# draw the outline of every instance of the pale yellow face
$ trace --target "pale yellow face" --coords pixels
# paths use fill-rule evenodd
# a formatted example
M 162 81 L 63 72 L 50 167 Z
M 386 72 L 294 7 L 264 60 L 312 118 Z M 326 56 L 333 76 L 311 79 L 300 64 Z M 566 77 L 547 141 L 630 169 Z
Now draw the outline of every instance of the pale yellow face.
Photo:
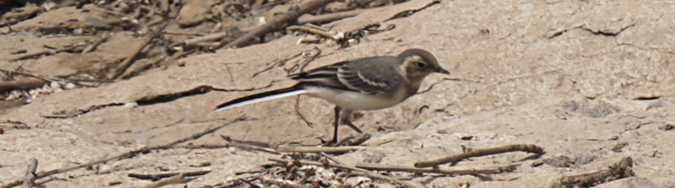
M 423 59 L 423 58 L 417 55 L 413 55 L 411 56 L 406 58 L 401 66 L 402 66 L 402 70 L 406 70 L 406 76 L 411 79 L 417 79 L 425 77 L 430 74 L 436 72 L 436 67 L 431 64 Z

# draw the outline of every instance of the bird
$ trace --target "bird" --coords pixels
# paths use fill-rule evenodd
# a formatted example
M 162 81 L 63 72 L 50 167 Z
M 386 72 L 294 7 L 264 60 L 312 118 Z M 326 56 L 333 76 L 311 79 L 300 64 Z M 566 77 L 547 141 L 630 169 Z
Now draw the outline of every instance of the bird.
M 289 75 L 292 80 L 298 81 L 298 83 L 290 87 L 250 95 L 228 101 L 217 106 L 213 111 L 221 111 L 249 104 L 297 95 L 304 95 L 323 99 L 335 105 L 334 112 L 335 116 L 333 137 L 329 143 L 338 143 L 338 128 L 340 124 L 346 124 L 358 133 L 364 133 L 348 119 L 355 110 L 376 110 L 391 107 L 404 101 L 411 96 L 416 94 L 421 84 L 426 77 L 433 73 L 450 74 L 450 72 L 439 65 L 438 61 L 433 54 L 425 50 L 417 48 L 410 48 L 395 56 L 375 56 L 343 61 L 313 69 L 308 71 Z

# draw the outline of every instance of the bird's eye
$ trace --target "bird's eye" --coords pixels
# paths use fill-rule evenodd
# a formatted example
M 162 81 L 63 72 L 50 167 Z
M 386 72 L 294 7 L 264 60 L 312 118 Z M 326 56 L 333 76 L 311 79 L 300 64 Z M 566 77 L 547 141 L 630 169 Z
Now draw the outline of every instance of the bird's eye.
M 416 62 L 416 65 L 420 68 L 425 68 L 426 66 L 426 64 L 422 62 Z

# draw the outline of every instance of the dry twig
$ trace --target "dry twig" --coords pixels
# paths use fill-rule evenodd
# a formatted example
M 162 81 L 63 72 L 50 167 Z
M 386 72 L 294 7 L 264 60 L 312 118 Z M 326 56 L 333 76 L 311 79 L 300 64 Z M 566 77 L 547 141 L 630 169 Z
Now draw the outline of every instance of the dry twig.
M 401 166 L 391 165 L 369 164 L 365 164 L 361 163 L 356 165 L 357 168 L 361 168 L 370 170 L 387 171 L 398 171 L 418 173 L 436 173 L 452 175 L 472 175 L 491 174 L 495 174 L 514 171 L 520 164 L 514 164 L 498 166 L 467 167 L 441 167 L 437 166 L 432 168 L 418 168 Z
M 282 66 L 287 62 L 292 59 L 299 57 L 306 52 L 301 52 L 287 58 L 280 60 L 274 62 L 269 65 L 269 66 L 262 70 L 257 72 L 252 75 L 252 78 L 257 76 L 260 74 L 270 70 L 276 66 L 278 66 L 276 65 Z
M 389 18 L 383 21 L 385 22 L 396 19 L 407 17 L 415 13 L 420 11 L 437 4 L 440 4 L 441 0 L 435 0 L 431 2 L 423 7 L 416 9 L 408 10 L 401 12 L 400 12 Z
M 38 163 L 37 159 L 33 159 L 35 158 L 31 159 L 29 164 L 27 168 L 26 174 L 24 178 L 23 186 L 26 188 L 31 188 L 36 186 L 35 182 L 34 181 L 36 180 L 37 176 L 35 173 L 37 169 L 38 165 Z
M 142 61 L 142 63 L 138 64 L 132 69 L 129 71 L 125 71 L 125 73 L 120 76 L 119 77 L 123 79 L 128 79 L 134 76 L 139 74 L 145 70 L 147 70 L 155 66 L 155 67 L 162 62 L 167 60 L 169 58 L 161 57 L 157 57 L 157 58 L 150 60 L 146 61 Z
M 585 174 L 576 175 L 570 176 L 565 176 L 561 178 L 559 183 L 563 187 L 589 187 L 611 181 L 632 176 L 634 176 L 633 169 L 632 171 L 633 162 L 631 157 L 625 157 L 618 162 L 612 165 L 607 169 Z
M 508 152 L 519 151 L 523 151 L 525 152 L 539 154 L 539 155 L 544 154 L 544 149 L 535 145 L 526 145 L 511 145 L 505 146 L 486 149 L 482 149 L 450 156 L 428 161 L 420 161 L 415 163 L 415 167 L 419 168 L 436 166 L 438 165 L 460 161 L 468 158 L 482 156 L 497 154 Z
M 293 8 L 286 13 L 282 15 L 275 17 L 275 19 L 257 28 L 238 38 L 233 41 L 226 44 L 222 44 L 225 48 L 238 47 L 242 47 L 248 45 L 254 38 L 259 37 L 267 33 L 279 30 L 283 27 L 281 26 L 297 21 L 298 17 L 307 13 L 325 6 L 329 3 L 333 2 L 335 0 L 313 0 L 302 4 L 297 7 Z
M 161 187 L 167 185 L 178 183 L 184 181 L 184 176 L 186 176 L 182 173 L 165 179 L 159 181 L 150 183 L 142 186 L 137 187 L 139 188 L 156 188 Z
M 277 153 L 278 152 L 294 152 L 315 153 L 319 153 L 323 152 L 328 153 L 346 153 L 352 151 L 358 150 L 367 149 L 367 147 L 354 146 L 336 147 L 302 147 L 284 146 L 280 146 L 276 148 Z
M 47 82 L 43 80 L 38 80 L 33 79 L 29 80 L 9 81 L 0 81 L 0 92 L 3 92 L 17 90 L 27 90 L 44 87 L 43 86 L 49 82 Z
M 2 72 L 6 74 L 14 74 L 35 78 L 42 80 L 46 83 L 53 82 L 70 82 L 78 85 L 85 86 L 93 86 L 88 84 L 84 84 L 84 82 L 90 82 L 97 83 L 94 86 L 99 83 L 106 82 L 110 82 L 108 81 L 97 80 L 79 79 L 72 79 L 54 78 L 41 76 L 26 72 L 18 71 L 12 71 L 8 70 L 0 69 L 0 72 Z M 32 85 L 23 85 L 20 87 L 26 87 L 26 89 L 34 89 L 26 86 L 32 86 L 30 87 L 36 86 L 31 84 Z M 21 83 L 25 81 L 20 81 L 19 84 L 29 84 L 27 83 Z
M 359 135 L 346 138 L 331 146 L 355 146 L 360 145 L 371 138 L 371 135 L 369 134 L 359 134 Z
M 222 138 L 231 143 L 227 143 L 228 146 L 243 149 L 250 150 L 261 151 L 274 154 L 278 154 L 280 153 L 271 148 L 269 144 L 265 143 L 256 142 L 250 141 L 241 141 L 232 139 L 229 137 L 224 135 L 220 135 L 221 137 Z
M 158 37 L 169 24 L 169 21 L 165 21 L 165 23 L 161 26 L 148 37 L 143 41 L 142 45 L 139 46 L 132 54 L 125 58 L 125 60 L 116 67 L 107 77 L 108 79 L 113 80 L 117 78 L 125 72 L 130 66 L 143 49 L 149 45 L 153 43 L 150 42 L 155 39 L 154 38 Z
M 310 27 L 304 26 L 290 26 L 285 29 L 288 31 L 302 31 L 318 35 L 322 37 L 328 38 L 336 41 L 341 40 L 344 38 L 344 35 L 335 34 L 331 33 L 318 29 Z
M 106 35 L 96 41 L 92 44 L 83 49 L 82 54 L 84 54 L 90 52 L 94 50 L 100 45 L 108 40 L 110 36 L 109 34 Z
M 76 44 L 78 45 L 74 45 L 67 47 L 59 49 L 47 50 L 34 53 L 27 54 L 16 57 L 9 60 L 10 62 L 14 62 L 27 59 L 37 58 L 43 55 L 54 55 L 58 53 L 65 52 L 75 52 L 80 51 L 80 48 L 85 47 L 85 44 Z
M 231 178 L 234 179 L 228 182 L 230 183 L 221 183 L 214 185 L 211 186 L 212 187 L 230 188 L 235 187 L 239 187 L 244 184 L 247 184 L 251 186 L 249 187 L 255 188 L 259 188 L 264 187 L 260 185 L 256 185 L 252 183 L 253 181 L 260 180 L 261 176 L 262 175 L 257 174 L 253 175 L 251 174 L 249 175 L 244 176 L 246 177 L 235 178 Z M 205 187 L 209 187 L 209 186 L 205 186 Z
M 180 173 L 170 173 L 150 174 L 142 174 L 130 173 L 129 172 L 128 177 L 138 178 L 139 179 L 156 181 L 162 179 L 174 176 L 181 174 L 185 177 L 195 176 L 199 176 L 207 174 L 211 172 L 210 170 L 206 170 L 204 171 L 199 171 Z
M 248 150 L 252 150 L 265 152 L 273 154 L 279 154 L 278 152 L 274 150 L 269 148 L 261 147 L 253 145 L 242 144 L 238 143 L 228 143 L 229 146 L 238 148 Z

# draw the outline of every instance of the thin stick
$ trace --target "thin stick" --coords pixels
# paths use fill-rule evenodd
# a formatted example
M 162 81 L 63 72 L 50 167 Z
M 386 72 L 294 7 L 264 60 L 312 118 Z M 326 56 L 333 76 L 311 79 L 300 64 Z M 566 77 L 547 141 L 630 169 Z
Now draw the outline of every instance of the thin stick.
M 161 26 L 148 37 L 143 41 L 142 45 L 141 45 L 130 55 L 121 63 L 117 66 L 117 68 L 113 70 L 113 72 L 106 77 L 111 80 L 118 78 L 121 75 L 127 70 L 134 61 L 136 58 L 145 47 L 153 43 L 150 42 L 155 39 L 154 38 L 158 37 L 169 24 L 169 23 L 170 22 L 165 20 L 165 23 Z
M 352 170 L 352 173 L 358 173 L 361 175 L 376 179 L 393 182 L 408 187 L 412 188 L 419 187 L 424 187 L 424 186 L 411 183 L 407 182 L 394 178 L 386 176 L 380 174 L 356 167 L 339 164 L 332 163 L 328 163 L 328 166 Z M 325 164 L 319 162 L 309 161 L 297 161 L 304 165 L 325 166 Z M 267 160 L 278 162 L 287 163 L 293 163 L 293 160 L 289 160 L 271 157 Z
M 105 42 L 109 39 L 110 35 L 108 34 L 105 35 L 105 36 L 96 41 L 92 44 L 88 46 L 84 49 L 83 48 L 82 54 L 84 54 L 90 52 L 94 50 L 101 44 Z
M 344 153 L 357 150 L 367 149 L 367 147 L 354 146 L 336 147 L 304 147 L 284 146 L 280 146 L 276 148 L 277 153 L 278 152 L 294 152 L 315 153 L 319 153 L 323 152 L 328 153 Z
M 278 65 L 283 66 L 283 64 L 284 64 L 290 60 L 294 58 L 296 58 L 302 55 L 305 52 L 301 52 L 299 53 L 298 53 L 282 60 L 276 61 L 275 61 L 269 65 L 269 66 L 264 69 L 253 74 L 252 77 L 255 77 L 260 74 L 270 70 L 276 66 Z
M 324 152 L 320 152 L 322 153 L 319 153 L 319 155 L 328 159 L 332 161 L 337 164 L 344 164 L 344 163 L 339 161 L 333 157 L 329 155 Z
M 407 17 L 415 13 L 430 7 L 434 5 L 442 3 L 441 2 L 441 0 L 435 0 L 422 7 L 417 9 L 407 10 L 400 12 L 389 18 L 383 21 L 384 22 L 385 22 L 396 19 Z
M 9 62 L 13 62 L 27 59 L 36 58 L 43 55 L 53 55 L 61 52 L 65 50 L 61 49 L 58 49 L 60 50 L 47 50 L 34 53 L 28 54 L 23 55 L 9 60 Z
M 37 169 L 38 165 L 38 163 L 37 159 L 33 158 L 34 159 L 31 159 L 29 164 L 27 168 L 26 174 L 24 178 L 24 181 L 23 186 L 26 188 L 31 188 L 37 185 L 35 183 L 34 181 L 36 180 L 37 176 L 35 173 Z
M 142 174 L 130 173 L 129 172 L 128 177 L 130 177 L 147 180 L 152 180 L 154 181 L 174 176 L 181 174 L 185 177 L 194 176 L 199 176 L 207 174 L 211 172 L 210 170 L 206 170 L 204 171 L 185 172 L 183 173 L 170 173 L 150 174 Z
M 288 31 L 302 31 L 318 35 L 322 37 L 323 37 L 335 40 L 339 40 L 344 37 L 340 37 L 339 35 L 334 34 L 324 31 L 315 28 L 304 26 L 290 26 L 285 29 Z
M 356 146 L 360 145 L 371 138 L 371 135 L 364 133 L 365 134 L 360 134 L 356 136 L 351 136 L 340 141 L 334 145 L 332 146 Z
M 51 170 L 50 171 L 37 173 L 36 179 L 40 179 L 46 177 L 56 174 L 63 173 L 82 168 L 90 167 L 94 165 L 104 163 L 115 160 L 119 160 L 133 157 L 140 154 L 147 153 L 154 150 L 157 150 L 173 148 L 173 146 L 178 144 L 197 139 L 205 135 L 212 133 L 229 125 L 238 122 L 247 120 L 246 116 L 241 116 L 233 120 L 222 125 L 209 129 L 203 131 L 192 135 L 188 137 L 163 145 L 155 146 L 148 146 L 135 150 L 120 154 L 119 155 L 102 159 L 79 165 L 71 167 L 64 168 Z M 23 180 L 17 180 L 4 185 L 0 188 L 8 188 L 12 187 L 17 186 L 23 183 Z
M 15 90 L 27 90 L 39 88 L 43 87 L 43 86 L 49 82 L 47 82 L 43 80 L 37 80 L 33 79 L 29 80 L 9 81 L 0 81 L 0 92 L 10 91 Z
M 472 175 L 491 174 L 495 174 L 514 171 L 520 164 L 514 164 L 499 166 L 468 167 L 439 167 L 439 166 L 432 168 L 418 168 L 401 166 L 391 165 L 369 164 L 362 163 L 358 163 L 356 167 L 370 170 L 387 171 L 398 171 L 418 173 L 438 173 L 452 175 Z
M 272 149 L 258 146 L 252 145 L 243 144 L 237 143 L 229 143 L 227 144 L 233 147 L 249 150 L 261 151 L 273 154 L 280 154 L 280 153 Z
M 73 51 L 78 48 L 81 47 L 85 46 L 83 45 L 74 45 L 72 46 L 60 49 L 51 50 L 47 50 L 34 53 L 28 54 L 23 55 L 9 60 L 9 62 L 14 62 L 27 59 L 35 58 L 39 57 L 43 55 L 52 55 L 63 52 Z
M 627 177 L 634 176 L 633 169 L 632 171 L 633 162 L 631 157 L 625 157 L 618 162 L 612 165 L 607 169 L 585 174 L 576 175 L 570 176 L 565 176 L 561 178 L 559 184 L 565 187 L 590 187 L 607 182 Z
M 300 5 L 296 8 L 293 8 L 283 15 L 278 16 L 273 20 L 257 28 L 238 38 L 233 41 L 226 44 L 220 44 L 225 46 L 223 48 L 240 47 L 245 46 L 249 44 L 253 38 L 259 37 L 267 33 L 279 30 L 285 25 L 289 23 L 297 21 L 298 17 L 307 13 L 325 6 L 336 0 L 313 0 L 306 3 Z
M 31 77 L 46 81 L 47 82 L 55 81 L 57 79 L 47 78 L 46 78 L 32 74 L 23 72 L 0 69 L 0 72 L 3 72 L 7 74 L 17 74 L 29 77 Z
M 242 149 L 259 151 L 266 152 L 274 154 L 281 154 L 268 146 L 270 145 L 265 143 L 260 143 L 248 141 L 240 141 L 234 140 L 229 137 L 224 135 L 220 135 L 221 137 L 222 138 L 231 143 L 227 143 L 228 146 L 234 147 Z
M 159 181 L 150 183 L 142 186 L 136 187 L 139 188 L 156 188 L 171 184 L 179 183 L 183 181 L 184 181 L 184 174 L 183 173 L 164 179 Z
M 540 154 L 538 155 L 544 154 L 544 149 L 535 145 L 527 145 L 521 144 L 523 145 L 511 145 L 505 146 L 486 149 L 482 149 L 450 156 L 428 161 L 420 161 L 415 163 L 415 167 L 419 168 L 435 166 L 443 164 L 456 162 L 465 159 L 473 157 L 483 156 L 503 153 L 507 152 L 520 151 L 531 153 Z
M 138 64 L 132 69 L 128 71 L 125 71 L 124 74 L 121 75 L 120 78 L 125 79 L 131 78 L 133 76 L 142 73 L 142 71 L 150 69 L 153 66 L 155 66 L 163 61 L 164 61 L 168 58 L 163 57 L 159 57 L 153 60 L 144 61 L 140 64 Z
M 231 32 L 227 31 L 221 31 L 223 32 L 219 32 L 206 35 L 189 39 L 184 40 L 182 43 L 186 46 L 188 46 L 202 42 L 208 41 L 212 41 L 219 40 L 230 35 Z
M 241 185 L 246 184 L 250 185 L 250 187 L 255 188 L 259 188 L 264 186 L 262 186 L 253 184 L 252 182 L 258 180 L 262 179 L 261 175 L 257 174 L 253 175 L 246 175 L 246 177 L 236 178 L 236 179 L 227 181 L 227 182 L 231 182 L 229 184 L 221 183 L 211 186 L 212 187 L 217 187 L 228 188 L 237 187 Z M 210 186 L 206 186 L 204 187 L 208 187 Z
M 267 148 L 272 148 L 269 143 L 255 141 L 241 140 L 232 139 L 231 137 L 224 135 L 220 135 L 222 139 L 232 143 L 237 143 L 242 144 L 255 146 Z

